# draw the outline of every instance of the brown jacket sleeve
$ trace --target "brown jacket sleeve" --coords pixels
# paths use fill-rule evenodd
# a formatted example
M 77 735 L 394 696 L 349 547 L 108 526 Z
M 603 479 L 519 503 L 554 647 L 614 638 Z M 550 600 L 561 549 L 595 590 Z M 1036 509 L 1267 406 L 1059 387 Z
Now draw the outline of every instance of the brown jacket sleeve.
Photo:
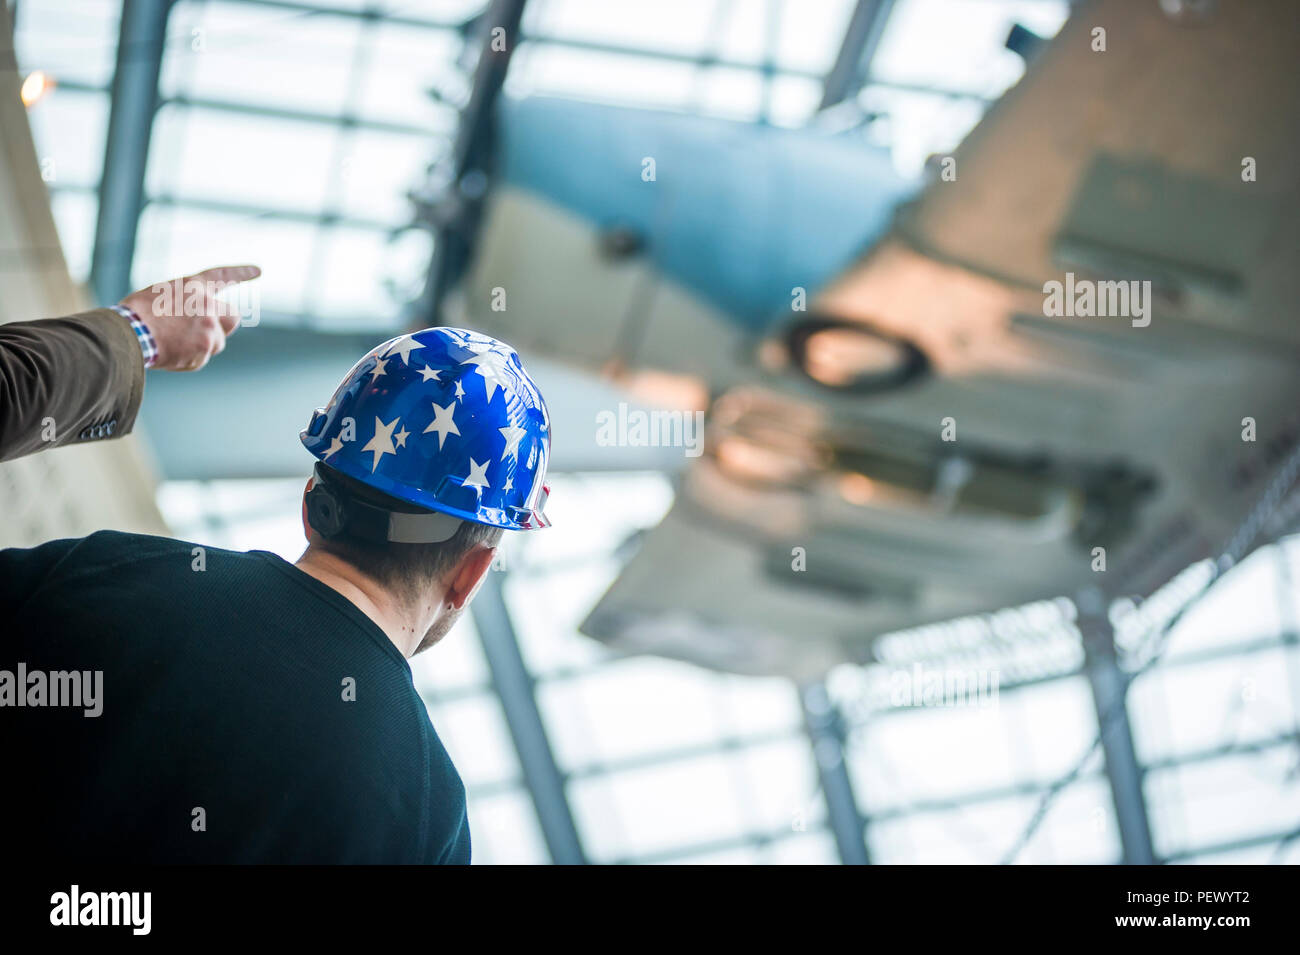
M 0 462 L 47 448 L 119 436 L 131 432 L 143 395 L 145 369 L 141 348 L 128 320 L 110 309 L 99 309 L 69 317 L 0 325 Z

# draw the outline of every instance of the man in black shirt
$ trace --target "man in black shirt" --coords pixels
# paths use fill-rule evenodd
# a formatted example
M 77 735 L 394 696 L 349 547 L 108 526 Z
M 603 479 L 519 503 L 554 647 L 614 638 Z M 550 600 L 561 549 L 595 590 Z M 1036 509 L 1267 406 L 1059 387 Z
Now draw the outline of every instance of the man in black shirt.
M 108 532 L 0 553 L 0 733 L 9 771 L 0 787 L 6 848 L 31 861 L 469 863 L 470 847 L 464 788 L 415 690 L 407 658 L 435 644 L 461 615 L 490 566 L 501 531 L 544 527 L 545 474 L 550 438 L 545 402 L 509 346 L 474 333 L 439 327 L 388 341 L 358 362 L 326 408 L 318 410 L 301 437 L 318 462 L 303 503 L 308 548 L 295 565 L 266 552 L 237 553 L 156 537 Z

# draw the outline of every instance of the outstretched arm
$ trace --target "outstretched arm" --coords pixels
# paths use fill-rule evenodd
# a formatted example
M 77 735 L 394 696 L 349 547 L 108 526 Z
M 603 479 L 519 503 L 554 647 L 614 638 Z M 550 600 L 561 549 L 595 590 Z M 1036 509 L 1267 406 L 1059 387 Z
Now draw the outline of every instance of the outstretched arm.
M 136 292 L 124 299 L 119 310 L 99 309 L 74 316 L 0 325 L 0 462 L 47 448 L 121 436 L 132 430 L 143 395 L 146 354 L 152 353 L 147 366 L 167 370 L 198 370 L 225 347 L 226 338 L 240 325 L 238 309 L 218 296 L 225 287 L 261 275 L 255 265 L 212 269 Z

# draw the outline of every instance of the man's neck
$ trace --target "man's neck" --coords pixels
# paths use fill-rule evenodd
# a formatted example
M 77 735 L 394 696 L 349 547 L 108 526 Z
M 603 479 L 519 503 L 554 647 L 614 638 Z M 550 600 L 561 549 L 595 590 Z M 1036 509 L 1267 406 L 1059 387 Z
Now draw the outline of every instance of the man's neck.
M 432 613 L 438 602 L 426 608 L 404 606 L 396 600 L 390 591 L 343 560 L 329 553 L 309 546 L 295 563 L 296 567 L 337 592 L 352 603 L 381 629 L 405 658 L 410 658 L 418 647 L 432 620 Z

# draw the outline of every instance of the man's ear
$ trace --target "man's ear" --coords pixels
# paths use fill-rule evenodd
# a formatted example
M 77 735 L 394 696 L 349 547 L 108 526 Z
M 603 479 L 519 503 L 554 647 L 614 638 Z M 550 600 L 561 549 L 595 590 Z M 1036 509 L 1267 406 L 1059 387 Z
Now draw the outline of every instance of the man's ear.
M 456 609 L 461 609 L 468 603 L 490 569 L 496 548 L 484 545 L 478 545 L 463 557 L 455 570 L 445 595 L 448 602 Z
M 303 494 L 301 514 L 302 526 L 306 540 L 310 543 L 312 534 L 312 531 L 308 520 L 307 511 L 306 495 L 312 488 L 314 484 L 314 476 L 309 478 L 305 486 Z

